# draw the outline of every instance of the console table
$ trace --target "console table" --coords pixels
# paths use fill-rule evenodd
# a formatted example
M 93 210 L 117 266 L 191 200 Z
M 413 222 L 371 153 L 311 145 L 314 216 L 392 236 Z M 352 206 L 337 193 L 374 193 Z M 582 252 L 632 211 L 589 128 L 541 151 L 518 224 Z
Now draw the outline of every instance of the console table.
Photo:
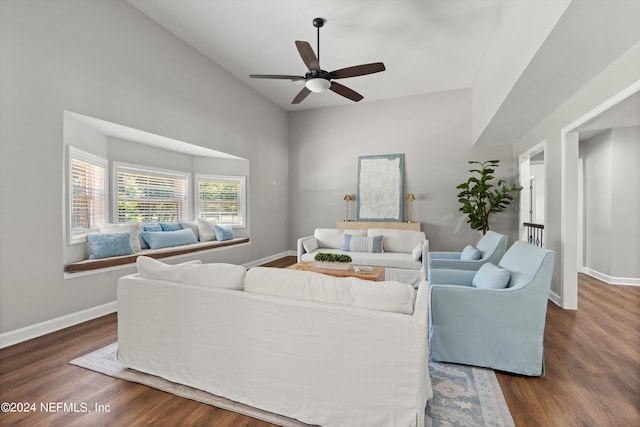
M 421 223 L 417 222 L 390 222 L 368 221 L 340 221 L 336 222 L 336 229 L 366 229 L 373 228 L 394 229 L 407 230 L 420 231 L 421 227 Z

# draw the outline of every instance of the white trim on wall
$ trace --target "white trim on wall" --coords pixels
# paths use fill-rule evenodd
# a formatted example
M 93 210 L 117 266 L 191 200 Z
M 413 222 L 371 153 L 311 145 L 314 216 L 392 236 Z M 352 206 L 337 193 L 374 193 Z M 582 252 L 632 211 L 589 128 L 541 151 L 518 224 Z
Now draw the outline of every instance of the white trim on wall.
M 611 276 L 605 274 L 592 269 L 588 267 L 582 266 L 581 272 L 588 275 L 600 280 L 610 285 L 619 285 L 640 286 L 640 278 L 617 277 Z
M 3 348 L 38 337 L 106 315 L 117 311 L 117 302 L 114 301 L 100 306 L 94 307 L 42 322 L 11 331 L 0 334 L 0 348 Z
M 0 334 L 0 349 L 51 333 L 72 326 L 106 315 L 113 313 L 117 311 L 117 300 L 113 302 L 83 310 L 36 324 Z M 257 266 L 279 259 L 286 256 L 296 256 L 296 251 L 286 251 L 244 264 L 242 265 L 248 269 Z M 180 256 L 166 258 L 171 259 L 179 258 Z M 131 266 L 126 267 L 131 269 Z
M 562 307 L 566 309 L 577 309 L 578 299 L 577 275 L 578 265 L 578 251 L 583 249 L 578 247 L 578 223 L 577 219 L 578 189 L 577 175 L 578 171 L 578 136 L 576 130 L 581 125 L 594 118 L 635 93 L 640 91 L 640 79 L 633 84 L 561 129 L 561 151 L 562 155 L 561 174 L 562 196 L 561 222 L 562 226 L 561 237 L 561 251 L 560 258 L 561 262 L 562 298 Z

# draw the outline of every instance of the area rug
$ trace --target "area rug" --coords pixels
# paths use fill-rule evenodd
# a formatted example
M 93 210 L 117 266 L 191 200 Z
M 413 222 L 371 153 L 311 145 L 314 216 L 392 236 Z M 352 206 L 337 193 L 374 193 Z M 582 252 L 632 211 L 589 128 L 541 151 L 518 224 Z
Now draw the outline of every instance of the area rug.
M 493 370 L 458 365 L 430 362 L 429 367 L 434 396 L 429 402 L 426 409 L 425 427 L 463 426 L 465 427 L 480 426 L 512 427 L 514 424 Z M 255 408 L 186 386 L 168 381 L 159 377 L 124 368 L 116 359 L 117 343 L 115 343 L 68 362 L 71 364 L 117 378 L 138 383 L 193 400 L 285 427 L 304 427 L 308 425 L 296 420 Z

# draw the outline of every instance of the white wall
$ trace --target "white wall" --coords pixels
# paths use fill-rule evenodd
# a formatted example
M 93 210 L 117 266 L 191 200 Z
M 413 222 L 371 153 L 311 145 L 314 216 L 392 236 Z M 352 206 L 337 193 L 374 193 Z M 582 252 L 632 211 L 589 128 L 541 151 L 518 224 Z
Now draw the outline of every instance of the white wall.
M 545 184 L 546 186 L 545 177 L 545 168 L 543 162 L 538 162 L 530 164 L 530 178 L 534 178 L 534 205 L 532 223 L 544 224 L 544 208 L 545 210 L 544 202 Z
M 612 182 L 613 172 L 611 139 L 612 135 L 610 130 L 601 133 L 580 143 L 580 155 L 584 163 L 584 254 L 585 266 L 611 276 L 612 226 L 612 211 L 614 207 L 612 203 Z
M 472 126 L 472 138 L 474 142 L 478 139 L 508 95 L 551 30 L 558 21 L 570 3 L 570 0 L 560 0 L 543 2 L 536 0 L 503 1 L 474 84 L 472 102 L 473 121 Z
M 431 250 L 461 250 L 464 245 L 477 241 L 482 233 L 470 230 L 465 217 L 459 211 L 456 186 L 469 177 L 467 160 L 501 159 L 501 164 L 496 176 L 516 183 L 517 168 L 513 159 L 511 147 L 471 147 L 471 90 L 460 90 L 340 107 L 292 112 L 289 119 L 291 227 L 291 245 L 300 237 L 312 234 L 315 227 L 332 227 L 345 216 L 344 194 L 357 194 L 358 156 L 405 153 L 405 194 L 414 193 L 417 199 L 414 203 L 413 219 L 421 225 L 429 240 Z M 509 242 L 513 242 L 517 235 L 517 215 L 515 209 L 496 215 L 491 222 L 492 230 L 509 234 Z M 405 221 L 409 209 L 405 204 Z M 355 209 L 355 203 L 352 207 L 352 220 Z
M 246 158 L 250 163 L 249 198 L 252 244 L 208 254 L 206 260 L 245 263 L 290 249 L 288 195 L 287 114 L 123 1 L 41 0 L 1 0 L 0 5 L 0 192 L 0 332 L 10 331 L 115 301 L 115 286 L 118 276 L 135 270 L 130 269 L 64 280 L 63 184 L 64 180 L 63 110 L 71 111 Z
M 570 235 L 566 238 L 563 228 L 563 197 L 575 198 L 577 204 L 577 185 L 568 189 L 574 192 L 573 196 L 563 194 L 564 170 L 567 166 L 563 157 L 562 130 L 572 124 L 590 119 L 589 113 L 604 103 L 640 80 L 640 43 L 638 43 L 613 62 L 592 80 L 585 85 L 570 98 L 514 143 L 514 154 L 518 156 L 526 152 L 541 142 L 546 140 L 545 151 L 545 167 L 547 187 L 546 186 L 545 235 L 546 246 L 556 252 L 553 280 L 551 290 L 564 300 L 568 295 L 563 295 L 563 288 L 571 285 L 563 282 L 563 270 L 570 269 L 577 270 L 577 265 L 564 265 L 564 257 L 576 256 L 565 252 L 565 248 L 577 247 L 577 236 Z M 565 221 L 577 224 L 577 215 L 567 217 Z M 573 277 L 574 289 L 578 279 Z M 572 210 L 578 211 L 576 206 Z M 577 165 L 577 153 L 575 161 Z
M 640 225 L 637 220 L 640 209 L 640 171 L 637 164 L 640 159 L 640 127 L 613 128 L 580 143 L 581 156 L 584 160 L 585 198 L 585 268 L 603 275 L 614 278 L 640 278 Z

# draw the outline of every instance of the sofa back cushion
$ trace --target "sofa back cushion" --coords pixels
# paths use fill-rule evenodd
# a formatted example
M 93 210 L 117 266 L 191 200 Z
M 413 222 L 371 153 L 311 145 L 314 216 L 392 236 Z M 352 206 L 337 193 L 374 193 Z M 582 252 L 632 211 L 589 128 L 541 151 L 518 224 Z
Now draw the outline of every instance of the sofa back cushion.
M 341 249 L 343 245 L 344 235 L 346 233 L 355 236 L 366 236 L 366 230 L 345 230 L 333 228 L 317 228 L 314 232 L 314 238 L 317 240 L 319 248 L 326 248 Z
M 367 233 L 368 236 L 374 236 L 383 235 L 383 248 L 385 252 L 391 252 L 412 253 L 414 248 L 420 243 L 424 242 L 426 238 L 425 234 L 421 231 L 388 229 L 382 229 L 370 228 Z
M 167 264 L 152 258 L 144 256 L 139 256 L 136 262 L 139 276 L 151 279 L 162 280 L 201 286 L 207 286 L 219 288 L 243 290 L 244 285 L 244 281 L 246 270 L 243 266 L 221 263 L 202 264 L 201 260 L 196 260 L 175 265 Z
M 315 301 L 384 311 L 408 314 L 412 314 L 415 300 L 415 290 L 412 286 L 399 282 L 392 281 L 378 282 L 367 281 L 356 278 L 340 278 L 313 272 L 263 267 L 254 267 L 247 272 L 245 279 L 245 292 L 249 292 Z
M 344 241 L 342 249 L 343 251 L 358 252 L 362 252 L 383 253 L 383 247 L 382 242 L 383 236 L 355 236 L 345 233 L 344 236 Z

